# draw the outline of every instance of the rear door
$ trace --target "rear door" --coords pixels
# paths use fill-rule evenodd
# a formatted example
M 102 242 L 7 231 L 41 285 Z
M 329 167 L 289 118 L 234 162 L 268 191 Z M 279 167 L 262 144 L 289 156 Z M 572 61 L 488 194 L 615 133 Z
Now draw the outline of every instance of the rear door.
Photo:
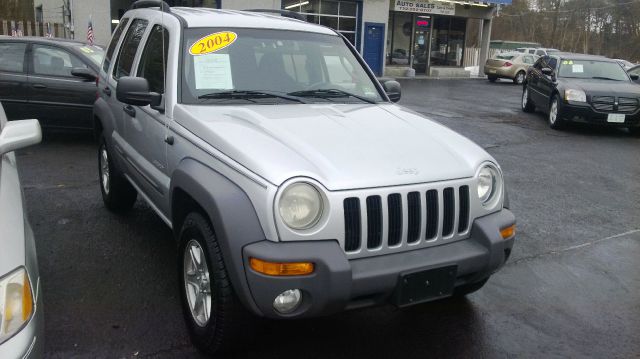
M 541 70 L 544 66 L 544 58 L 539 58 L 535 63 L 529 70 L 529 75 L 527 79 L 527 84 L 529 91 L 530 97 L 536 105 L 540 106 L 543 102 L 543 96 L 541 92 L 540 85 L 540 80 L 544 75 Z
M 27 42 L 5 41 L 0 43 L 0 101 L 3 106 L 8 119 L 12 120 L 25 118 L 25 113 L 27 101 L 27 91 L 28 79 L 26 61 L 26 56 Z
M 95 81 L 85 79 L 71 75 L 72 68 L 90 68 L 86 63 L 63 47 L 34 43 L 30 49 L 28 97 L 28 117 L 38 118 L 44 127 L 88 129 L 92 129 L 92 106 L 95 99 Z

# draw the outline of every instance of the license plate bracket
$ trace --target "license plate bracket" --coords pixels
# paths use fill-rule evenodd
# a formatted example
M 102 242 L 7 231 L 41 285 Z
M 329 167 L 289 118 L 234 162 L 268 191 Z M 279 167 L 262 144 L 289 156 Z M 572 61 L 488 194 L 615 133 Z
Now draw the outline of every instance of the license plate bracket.
M 442 267 L 432 269 L 405 273 L 401 274 L 394 296 L 394 304 L 399 307 L 404 307 L 450 296 L 453 292 L 455 282 L 457 274 L 457 265 Z
M 612 123 L 624 123 L 625 121 L 625 117 L 627 117 L 623 114 L 608 114 L 607 118 L 607 122 Z

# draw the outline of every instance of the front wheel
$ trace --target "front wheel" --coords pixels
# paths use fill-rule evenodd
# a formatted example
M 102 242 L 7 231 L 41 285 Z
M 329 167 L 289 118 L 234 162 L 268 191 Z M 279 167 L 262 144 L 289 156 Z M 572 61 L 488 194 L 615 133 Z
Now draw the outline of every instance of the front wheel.
M 563 128 L 565 124 L 563 118 L 562 120 L 560 105 L 560 97 L 556 94 L 552 98 L 549 110 L 548 119 L 549 124 L 552 129 L 559 130 Z
M 515 84 L 519 84 L 520 85 L 524 83 L 525 77 L 525 72 L 523 71 L 519 71 L 514 78 L 513 81 Z
M 494 82 L 498 79 L 496 76 L 493 76 L 489 75 L 488 78 L 489 81 L 493 83 Z
M 180 248 L 178 262 L 180 287 L 185 320 L 193 342 L 201 350 L 208 354 L 227 352 L 236 347 L 243 337 L 247 341 L 252 340 L 246 336 L 255 328 L 252 316 L 246 310 L 239 301 L 232 287 L 219 244 L 208 219 L 199 212 L 191 212 L 186 216 L 179 233 Z
M 530 95 L 528 91 L 528 87 L 526 85 L 523 90 L 522 98 L 521 107 L 524 112 L 532 112 L 535 110 L 535 106 L 531 100 Z
M 137 198 L 137 192 L 133 186 L 125 179 L 114 165 L 106 141 L 103 136 L 100 139 L 100 144 L 98 153 L 99 175 L 99 179 L 103 202 L 108 209 L 113 212 L 124 212 L 132 208 Z

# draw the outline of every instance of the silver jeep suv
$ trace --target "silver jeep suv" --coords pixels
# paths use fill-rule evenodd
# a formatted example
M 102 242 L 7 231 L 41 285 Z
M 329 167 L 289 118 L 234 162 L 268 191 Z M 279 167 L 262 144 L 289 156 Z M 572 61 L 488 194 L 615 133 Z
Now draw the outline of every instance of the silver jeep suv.
M 500 166 L 483 149 L 447 128 L 393 103 L 400 98 L 400 85 L 394 81 L 378 82 L 355 49 L 337 31 L 295 19 L 288 14 L 168 7 L 164 2 L 138 0 L 122 18 L 107 50 L 98 84 L 99 96 L 94 106 L 95 126 L 100 142 L 98 159 L 101 189 L 105 205 L 114 212 L 130 209 L 139 194 L 173 231 L 180 249 L 178 265 L 185 318 L 195 344 L 208 353 L 233 347 L 236 338 L 245 338 L 256 316 L 279 319 L 312 317 L 387 302 L 401 307 L 478 290 L 507 260 L 514 241 L 514 216 L 509 210 Z

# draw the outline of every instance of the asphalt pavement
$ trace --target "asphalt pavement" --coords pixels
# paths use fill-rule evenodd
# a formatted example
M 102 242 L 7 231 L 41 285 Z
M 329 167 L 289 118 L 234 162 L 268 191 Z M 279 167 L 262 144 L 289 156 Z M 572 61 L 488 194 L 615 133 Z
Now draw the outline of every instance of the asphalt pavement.
M 400 103 L 469 137 L 496 157 L 504 172 L 512 208 L 518 219 L 517 239 L 509 263 L 480 291 L 460 300 L 445 300 L 401 310 L 388 306 L 358 310 L 312 320 L 266 323 L 259 336 L 246 338 L 249 345 L 238 352 L 237 357 L 264 358 L 496 358 L 519 357 L 623 358 L 640 357 L 640 138 L 631 137 L 626 131 L 577 126 L 561 132 L 549 129 L 542 114 L 524 114 L 519 107 L 521 88 L 503 80 L 494 84 L 477 80 L 425 80 L 403 81 L 403 97 Z M 89 135 L 46 134 L 43 144 L 20 152 L 18 158 L 30 218 L 36 237 L 45 304 L 46 352 L 50 358 L 90 357 L 94 358 L 201 357 L 190 343 L 182 317 L 178 291 L 176 248 L 170 231 L 142 200 L 124 217 L 110 213 L 103 207 L 98 183 L 96 146 Z

